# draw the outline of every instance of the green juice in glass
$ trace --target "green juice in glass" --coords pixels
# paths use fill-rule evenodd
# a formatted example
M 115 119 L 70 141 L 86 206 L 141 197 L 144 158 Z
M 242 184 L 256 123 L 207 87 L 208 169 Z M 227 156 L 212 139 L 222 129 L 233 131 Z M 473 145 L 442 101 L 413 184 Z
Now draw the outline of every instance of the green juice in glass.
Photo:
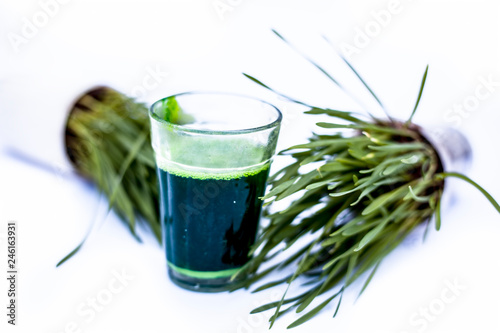
M 264 194 L 269 168 L 268 163 L 259 169 L 243 173 L 236 172 L 225 176 L 207 174 L 202 177 L 185 173 L 171 173 L 159 168 L 160 189 L 163 198 L 162 203 L 162 217 L 167 262 L 173 274 L 179 273 L 197 279 L 219 279 L 224 280 L 237 272 L 249 259 L 248 254 L 251 246 L 255 240 L 262 203 L 260 199 Z M 170 197 L 168 193 L 176 193 Z
M 161 216 L 168 272 L 172 282 L 186 289 L 210 292 L 228 290 L 233 282 L 232 278 L 249 260 L 249 252 L 256 238 L 264 193 L 272 157 L 275 151 L 281 117 L 279 111 L 271 105 L 251 98 L 225 94 L 203 93 L 187 93 L 173 96 L 156 102 L 150 109 L 152 144 L 155 151 L 159 177 Z M 178 121 L 182 118 L 187 121 Z

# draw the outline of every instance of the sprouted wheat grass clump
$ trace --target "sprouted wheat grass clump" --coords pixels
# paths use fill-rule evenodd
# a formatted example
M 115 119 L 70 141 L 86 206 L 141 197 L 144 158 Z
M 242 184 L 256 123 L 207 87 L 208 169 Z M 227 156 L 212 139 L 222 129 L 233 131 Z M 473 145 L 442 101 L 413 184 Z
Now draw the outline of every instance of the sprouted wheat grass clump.
M 383 259 L 403 241 L 418 225 L 430 223 L 431 218 L 435 216 L 435 227 L 438 231 L 441 224 L 440 209 L 446 177 L 460 178 L 471 184 L 484 194 L 500 213 L 500 206 L 483 188 L 462 174 L 445 171 L 435 148 L 424 136 L 420 127 L 411 122 L 420 101 L 427 76 L 428 67 L 423 77 L 416 104 L 408 120 L 403 122 L 392 119 L 365 118 L 351 112 L 315 107 L 276 92 L 260 81 L 248 75 L 250 79 L 284 97 L 309 109 L 306 113 L 313 115 L 325 114 L 331 117 L 330 122 L 320 122 L 316 125 L 330 132 L 325 135 L 314 134 L 306 143 L 285 149 L 281 154 L 291 156 L 295 161 L 270 177 L 270 190 L 264 198 L 268 207 L 266 214 L 269 221 L 260 234 L 252 252 L 253 256 L 245 271 L 250 277 L 238 287 L 248 288 L 273 272 L 278 272 L 287 267 L 293 267 L 293 273 L 258 287 L 255 292 L 279 285 L 288 285 L 282 299 L 254 309 L 252 313 L 275 309 L 270 321 L 271 328 L 277 318 L 293 310 L 303 314 L 287 328 L 293 328 L 311 319 L 333 300 L 339 298 L 334 317 L 339 308 L 344 290 L 366 272 L 370 272 L 359 294 L 365 290 Z M 288 288 L 300 277 L 300 284 L 307 286 L 306 291 L 296 296 L 288 296 Z M 293 196 L 300 196 L 281 210 L 272 212 L 273 203 Z M 380 101 L 345 58 L 345 62 L 381 106 Z M 282 259 L 264 270 L 258 269 L 277 256 Z M 311 305 L 316 297 L 326 294 L 327 299 L 315 306 Z M 311 63 L 339 86 L 338 82 L 316 63 Z M 297 243 L 306 243 L 299 248 L 292 246 Z
M 161 242 L 161 230 L 159 219 L 157 175 L 153 150 L 149 143 L 150 133 L 150 125 L 146 106 L 110 88 L 100 87 L 91 90 L 80 97 L 73 107 L 68 118 L 65 140 L 68 154 L 79 173 L 94 182 L 99 189 L 109 199 L 109 208 L 114 210 L 126 224 L 134 237 L 139 240 L 136 234 L 136 225 L 138 220 L 144 221 L 149 227 L 159 242 Z M 85 240 L 57 264 L 60 265 L 72 256 L 82 247 Z

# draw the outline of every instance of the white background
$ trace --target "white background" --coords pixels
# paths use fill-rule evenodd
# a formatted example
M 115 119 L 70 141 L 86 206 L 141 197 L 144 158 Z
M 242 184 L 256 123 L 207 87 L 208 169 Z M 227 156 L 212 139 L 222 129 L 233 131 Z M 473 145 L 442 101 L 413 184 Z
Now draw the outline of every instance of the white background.
M 327 37 L 337 48 L 348 44 L 357 49 L 349 58 L 379 95 L 393 116 L 406 120 L 412 110 L 425 66 L 430 65 L 428 81 L 415 122 L 422 124 L 455 126 L 467 135 L 475 152 L 469 175 L 500 199 L 498 128 L 500 121 L 500 86 L 494 84 L 489 95 L 459 115 L 452 107 L 474 102 L 477 89 L 485 94 L 484 79 L 500 83 L 500 3 L 495 0 L 401 0 L 396 10 L 381 25 L 381 12 L 392 8 L 391 1 L 261 0 L 68 1 L 51 8 L 53 16 L 44 15 L 42 3 L 51 2 L 0 0 L 0 174 L 1 268 L 6 271 L 6 222 L 17 221 L 19 232 L 18 326 L 6 325 L 7 284 L 5 278 L 0 279 L 1 332 L 266 332 L 269 313 L 250 316 L 249 311 L 260 304 L 278 299 L 283 288 L 255 294 L 243 290 L 230 294 L 200 294 L 179 289 L 167 279 L 163 251 L 146 230 L 139 230 L 144 243 L 137 243 L 114 214 L 105 215 L 105 203 L 92 185 L 69 172 L 61 154 L 63 123 L 70 101 L 95 84 L 106 84 L 125 93 L 146 92 L 141 98 L 147 103 L 170 94 L 188 90 L 234 91 L 274 101 L 285 115 L 279 149 L 306 139 L 316 121 L 243 77 L 242 72 L 250 73 L 268 84 L 299 99 L 322 106 L 358 110 L 362 107 L 351 100 L 270 31 L 275 28 L 306 54 L 321 63 L 375 114 L 381 113 L 321 36 Z M 364 295 L 355 302 L 362 280 L 347 291 L 337 318 L 331 319 L 336 304 L 328 306 L 313 320 L 293 331 L 298 332 L 500 332 L 500 264 L 498 244 L 500 217 L 483 197 L 468 185 L 456 183 L 453 203 L 444 210 L 442 231 L 431 233 L 424 245 L 417 233 L 386 259 Z M 100 221 L 83 250 L 57 270 L 54 265 L 80 242 L 94 220 Z M 272 331 L 282 332 L 297 316 L 291 313 L 278 321 Z M 89 302 L 96 297 L 105 303 L 92 313 Z M 125 272 L 131 279 L 120 285 L 114 275 Z M 29 163 L 13 150 L 38 159 L 38 163 Z M 419 311 L 430 307 L 431 319 L 424 320 Z M 462 286 L 453 293 L 448 286 L 451 282 Z M 30 24 L 39 25 L 26 36 Z M 160 73 L 152 82 L 150 71 Z M 370 36 L 363 38 L 360 31 L 368 31 Z M 277 159 L 275 167 L 286 162 Z M 215 10 L 221 3 L 225 10 Z

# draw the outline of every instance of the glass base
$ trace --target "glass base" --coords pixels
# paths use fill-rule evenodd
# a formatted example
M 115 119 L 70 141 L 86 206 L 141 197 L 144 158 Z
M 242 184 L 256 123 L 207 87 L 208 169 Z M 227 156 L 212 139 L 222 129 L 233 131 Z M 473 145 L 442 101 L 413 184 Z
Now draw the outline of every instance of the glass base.
M 241 281 L 240 277 L 234 280 L 231 280 L 231 276 L 216 278 L 202 278 L 190 276 L 181 273 L 169 266 L 168 267 L 168 274 L 172 282 L 173 282 L 178 286 L 185 289 L 192 291 L 213 293 L 218 292 L 228 291 L 232 289 L 231 287 L 239 281 Z

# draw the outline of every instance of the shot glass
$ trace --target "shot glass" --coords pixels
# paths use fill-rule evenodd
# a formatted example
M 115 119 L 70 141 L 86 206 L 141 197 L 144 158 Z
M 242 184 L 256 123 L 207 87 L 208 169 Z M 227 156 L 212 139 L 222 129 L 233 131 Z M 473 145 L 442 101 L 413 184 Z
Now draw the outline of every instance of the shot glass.
M 212 292 L 227 290 L 234 281 L 230 278 L 249 261 L 249 251 L 255 240 L 261 212 L 262 202 L 271 161 L 275 152 L 282 116 L 279 110 L 271 104 L 252 98 L 232 94 L 189 92 L 175 95 L 157 101 L 150 108 L 152 143 L 155 152 L 160 184 L 160 213 L 169 276 L 173 282 L 184 288 L 197 291 Z

